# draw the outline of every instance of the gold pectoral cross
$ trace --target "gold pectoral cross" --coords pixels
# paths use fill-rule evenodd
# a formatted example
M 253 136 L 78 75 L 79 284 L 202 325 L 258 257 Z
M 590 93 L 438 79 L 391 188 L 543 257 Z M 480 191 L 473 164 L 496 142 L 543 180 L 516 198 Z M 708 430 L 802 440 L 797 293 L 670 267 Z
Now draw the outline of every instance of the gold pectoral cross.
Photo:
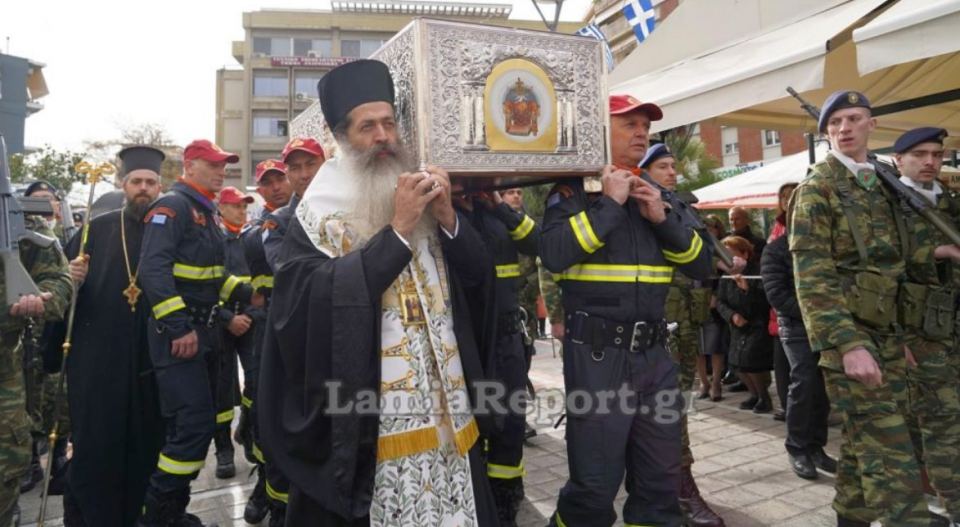
M 127 298 L 128 303 L 131 308 L 131 312 L 135 312 L 135 308 L 139 297 L 142 291 L 141 289 L 136 286 L 135 282 L 131 281 L 128 287 L 123 291 L 123 295 Z

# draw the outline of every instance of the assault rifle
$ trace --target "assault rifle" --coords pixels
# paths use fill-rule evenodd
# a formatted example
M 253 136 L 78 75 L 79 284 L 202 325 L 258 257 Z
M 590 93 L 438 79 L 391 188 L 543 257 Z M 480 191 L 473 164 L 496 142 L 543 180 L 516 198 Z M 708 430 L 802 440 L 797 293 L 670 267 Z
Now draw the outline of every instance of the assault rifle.
M 900 174 L 895 167 L 879 160 L 876 155 L 871 152 L 867 157 L 869 163 L 874 166 L 875 171 L 882 184 L 897 197 L 902 209 L 907 213 L 914 212 L 926 220 L 950 240 L 954 245 L 960 245 L 960 233 L 948 223 L 937 213 L 935 207 L 913 189 L 905 185 L 900 179 Z M 801 108 L 811 115 L 815 120 L 819 121 L 820 110 L 804 99 L 791 87 L 787 87 L 787 92 L 801 103 Z
M 6 303 L 8 307 L 13 305 L 24 295 L 39 295 L 39 290 L 20 260 L 19 253 L 19 240 L 26 239 L 42 247 L 49 247 L 56 240 L 28 230 L 25 225 L 25 214 L 40 214 L 44 211 L 52 209 L 48 201 L 42 198 L 26 198 L 21 201 L 15 197 L 12 189 L 5 141 L 0 134 L 0 255 L 4 268 L 4 284 L 6 292 Z

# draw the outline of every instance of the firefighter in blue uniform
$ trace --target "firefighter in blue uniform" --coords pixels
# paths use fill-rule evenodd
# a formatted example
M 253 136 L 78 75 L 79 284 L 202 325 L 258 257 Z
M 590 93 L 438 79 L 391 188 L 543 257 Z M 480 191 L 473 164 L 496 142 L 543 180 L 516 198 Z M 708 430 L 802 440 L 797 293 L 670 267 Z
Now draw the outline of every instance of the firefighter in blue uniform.
M 613 503 L 625 474 L 628 497 L 622 514 L 625 524 L 679 526 L 682 520 L 679 504 L 682 394 L 678 388 L 677 367 L 665 347 L 667 331 L 664 315 L 665 299 L 675 268 L 695 278 L 705 279 L 711 272 L 711 253 L 679 208 L 685 205 L 676 200 L 664 201 L 657 187 L 638 175 L 637 165 L 647 150 L 650 121 L 663 118 L 659 107 L 625 96 L 610 97 L 612 163 L 602 173 L 602 193 L 589 194 L 579 178 L 558 183 L 548 196 L 540 240 L 542 263 L 554 274 L 561 288 L 566 319 L 563 350 L 565 387 L 568 395 L 566 436 L 570 477 L 560 493 L 551 526 L 611 526 L 616 519 Z
M 219 348 L 218 303 L 263 303 L 252 297 L 252 289 L 236 277 L 226 275 L 224 269 L 224 242 L 214 200 L 223 183 L 227 163 L 235 163 L 240 159 L 207 140 L 195 140 L 184 149 L 184 175 L 172 187 L 171 192 L 156 201 L 144 218 L 145 226 L 141 248 L 140 280 L 152 310 L 149 322 L 149 350 L 158 386 L 162 413 L 167 422 L 168 433 L 154 473 L 151 477 L 139 525 L 144 527 L 163 526 L 190 527 L 203 525 L 197 517 L 185 512 L 190 499 L 190 484 L 202 468 L 216 425 L 215 396 Z
M 281 159 L 286 167 L 287 176 L 293 190 L 293 195 L 288 204 L 268 216 L 263 225 L 263 245 L 268 263 L 273 271 L 277 269 L 279 249 L 286 230 L 305 192 L 325 161 L 325 153 L 317 141 L 311 138 L 293 138 L 287 143 L 281 154 Z
M 238 371 L 238 357 L 244 368 L 244 381 L 243 397 L 249 397 L 250 389 L 255 389 L 256 378 L 251 376 L 251 370 L 254 359 L 254 334 L 252 326 L 265 320 L 265 313 L 261 308 L 244 304 L 239 301 L 228 304 L 222 298 L 219 314 L 222 330 L 221 334 L 220 373 L 217 387 L 216 430 L 214 436 L 217 463 L 215 476 L 220 479 L 229 479 L 236 475 L 233 443 L 231 437 L 231 425 L 235 416 L 235 408 L 240 402 Z M 240 283 L 251 284 L 251 273 L 245 257 L 242 235 L 246 222 L 246 210 L 248 205 L 254 202 L 254 197 L 245 195 L 235 187 L 225 187 L 220 191 L 218 203 L 224 239 L 225 274 L 237 278 Z M 253 368 L 254 375 L 258 372 L 258 368 Z
M 241 417 L 237 433 L 237 441 L 244 446 L 246 459 L 257 466 L 258 479 L 244 509 L 244 518 L 247 523 L 258 524 L 270 513 L 269 527 L 283 527 L 289 483 L 266 459 L 258 444 L 258 434 L 256 428 L 256 391 L 261 351 L 266 327 L 264 323 L 255 323 L 253 327 L 254 351 L 254 360 L 243 364 L 246 382 L 241 399 Z M 252 221 L 242 235 L 245 257 L 252 279 L 252 285 L 255 291 L 264 297 L 267 311 L 273 286 L 273 273 L 267 261 L 263 243 L 263 224 L 271 214 L 286 205 L 291 197 L 291 186 L 286 174 L 286 166 L 281 160 L 269 159 L 259 163 L 256 168 L 255 177 L 258 193 L 266 200 L 260 217 Z
M 505 386 L 505 403 L 508 413 L 495 419 L 496 431 L 487 441 L 488 476 L 496 503 L 501 527 L 515 526 L 518 509 L 524 496 L 523 479 L 525 472 L 523 462 L 523 444 L 525 431 L 526 351 L 519 307 L 519 292 L 522 285 L 519 257 L 519 253 L 534 256 L 539 252 L 539 229 L 533 219 L 521 211 L 516 211 L 506 204 L 498 192 L 474 194 L 459 204 L 481 235 L 494 259 L 496 275 L 495 288 L 497 323 L 495 350 L 490 377 Z M 515 408 L 509 405 L 515 400 L 519 403 Z

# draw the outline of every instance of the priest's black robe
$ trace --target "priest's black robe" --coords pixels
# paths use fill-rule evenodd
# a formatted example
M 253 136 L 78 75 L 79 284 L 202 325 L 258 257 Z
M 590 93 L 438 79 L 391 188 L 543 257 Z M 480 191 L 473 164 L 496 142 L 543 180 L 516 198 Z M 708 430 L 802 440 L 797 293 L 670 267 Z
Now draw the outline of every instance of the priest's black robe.
M 377 456 L 379 416 L 352 413 L 332 415 L 323 412 L 330 400 L 328 381 L 341 383 L 336 393 L 341 403 L 354 400 L 358 391 L 373 391 L 379 400 L 380 374 L 380 297 L 411 259 L 411 252 L 389 226 L 373 236 L 363 247 L 339 258 L 329 258 L 314 247 L 297 218 L 293 218 L 281 247 L 282 264 L 276 274 L 261 368 L 258 417 L 264 451 L 291 482 L 291 500 L 287 510 L 287 526 L 317 525 L 318 515 L 329 523 L 349 525 L 365 523 L 371 505 Z M 455 335 L 467 383 L 473 393 L 479 388 L 494 334 L 492 310 L 493 263 L 478 233 L 460 216 L 458 234 L 452 239 L 439 232 L 453 309 Z M 478 517 L 481 526 L 497 525 L 495 506 L 480 455 L 481 439 L 469 453 Z M 490 418 L 477 414 L 481 437 L 490 429 Z
M 156 384 L 147 348 L 147 319 L 151 308 L 142 294 L 133 313 L 123 293 L 129 283 L 125 265 L 120 226 L 120 209 L 95 217 L 90 224 L 85 251 L 90 255 L 88 276 L 78 291 L 72 349 L 67 362 L 68 397 L 72 431 L 73 453 L 68 474 L 68 498 L 78 507 L 87 526 L 133 526 L 140 513 L 149 476 L 155 468 L 165 435 L 165 428 L 160 414 Z M 127 251 L 132 269 L 136 269 L 139 259 L 143 222 L 125 213 Z M 74 236 L 65 252 L 72 260 L 78 253 L 81 236 Z

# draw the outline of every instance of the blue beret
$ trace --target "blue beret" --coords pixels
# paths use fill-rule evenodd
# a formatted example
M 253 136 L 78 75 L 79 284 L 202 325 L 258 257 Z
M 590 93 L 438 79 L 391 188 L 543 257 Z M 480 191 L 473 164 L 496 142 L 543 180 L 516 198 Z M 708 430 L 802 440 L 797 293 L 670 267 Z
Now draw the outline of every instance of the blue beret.
M 34 193 L 40 191 L 49 191 L 55 195 L 59 196 L 59 192 L 56 187 L 46 181 L 38 180 L 28 185 L 24 192 L 24 196 L 30 196 Z
M 930 127 L 922 127 L 910 130 L 902 135 L 895 141 L 893 149 L 895 153 L 904 153 L 919 144 L 929 142 L 937 143 L 942 145 L 944 139 L 948 134 L 946 130 L 942 128 Z
M 648 168 L 652 163 L 661 158 L 666 157 L 673 157 L 673 155 L 664 143 L 656 143 L 647 150 L 646 154 L 639 164 L 639 168 Z
M 840 90 L 831 94 L 826 100 L 821 110 L 818 122 L 818 129 L 820 133 L 825 133 L 827 122 L 831 114 L 838 110 L 846 108 L 859 107 L 871 109 L 869 101 L 865 95 L 859 92 L 850 90 Z

